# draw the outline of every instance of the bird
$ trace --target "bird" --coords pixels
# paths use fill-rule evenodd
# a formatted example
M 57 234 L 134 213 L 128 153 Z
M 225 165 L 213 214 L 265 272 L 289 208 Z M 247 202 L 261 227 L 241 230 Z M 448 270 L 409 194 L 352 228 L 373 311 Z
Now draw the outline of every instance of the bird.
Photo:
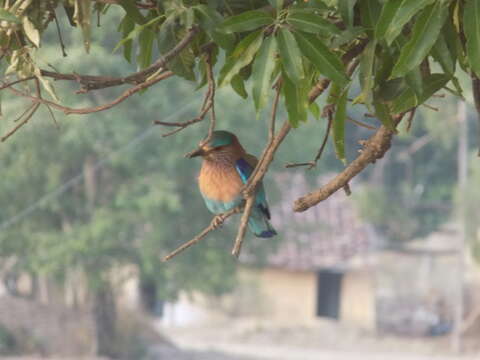
M 218 130 L 213 132 L 209 140 L 200 142 L 199 149 L 189 154 L 190 158 L 201 156 L 203 160 L 198 178 L 200 192 L 209 211 L 218 215 L 230 210 L 241 204 L 243 200 L 242 190 L 258 161 L 256 157 L 247 153 L 239 141 L 236 135 L 230 132 L 222 130 Z M 249 229 L 256 237 L 269 238 L 277 234 L 270 222 L 271 217 L 263 184 L 261 183 L 257 186 L 255 202 L 248 223 Z

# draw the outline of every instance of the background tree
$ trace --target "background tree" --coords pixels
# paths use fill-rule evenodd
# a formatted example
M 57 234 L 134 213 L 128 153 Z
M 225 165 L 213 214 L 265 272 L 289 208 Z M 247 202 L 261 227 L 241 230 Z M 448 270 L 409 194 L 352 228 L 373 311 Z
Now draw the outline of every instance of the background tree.
M 460 66 L 472 78 L 474 99 L 478 99 L 478 84 L 480 36 L 476 30 L 480 9 L 475 0 L 406 1 L 250 1 L 112 1 L 57 1 L 47 2 L 3 1 L 2 48 L 6 75 L 15 75 L 18 79 L 5 81 L 4 89 L 18 97 L 31 101 L 15 126 L 3 136 L 4 141 L 26 123 L 41 105 L 70 114 L 86 114 L 111 109 L 136 93 L 173 76 L 196 82 L 200 88 L 206 85 L 205 100 L 197 117 L 182 123 L 156 122 L 177 131 L 202 121 L 207 113 L 211 112 L 210 135 L 216 124 L 213 108 L 217 86 L 230 86 L 242 97 L 251 96 L 258 116 L 273 97 L 274 109 L 281 98 L 289 118 L 278 132 L 274 133 L 275 110 L 271 118 L 269 139 L 256 172 L 244 191 L 246 202 L 242 223 L 246 223 L 254 196 L 254 189 L 267 170 L 279 146 L 292 129 L 306 121 L 308 111 L 326 116 L 337 157 L 346 163 L 346 147 L 353 147 L 353 141 L 345 142 L 345 124 L 349 99 L 364 112 L 370 112 L 382 124 L 368 140 L 362 142 L 361 154 L 347 165 L 336 177 L 319 189 L 298 199 L 294 205 L 294 211 L 303 211 L 323 200 L 339 189 L 348 187 L 349 181 L 371 163 L 382 157 L 389 148 L 397 126 L 408 113 L 408 123 L 412 122 L 416 109 L 441 89 L 462 96 L 462 87 L 455 75 L 456 68 Z M 57 25 L 63 7 L 71 25 L 81 28 L 86 52 L 91 48 L 92 14 L 97 14 L 99 24 L 104 13 L 117 9 L 123 12 L 118 31 L 124 36 L 113 50 L 123 49 L 124 58 L 136 64 L 140 71 L 115 77 L 105 71 L 98 75 L 67 71 L 68 61 L 60 61 L 55 71 L 47 70 L 41 62 L 41 44 L 48 29 Z M 131 86 L 112 101 L 100 101 L 100 105 L 80 108 L 76 99 L 74 108 L 60 102 L 50 79 L 65 80 L 77 83 L 82 94 L 123 85 Z M 238 255 L 245 228 L 240 225 L 234 252 Z M 296 165 L 314 166 L 321 154 L 320 150 L 314 161 Z M 328 87 L 330 93 L 321 101 L 315 102 Z M 214 68 L 217 61 L 221 67 L 217 73 Z M 15 87 L 21 81 L 27 89 Z M 60 29 L 58 40 L 63 51 Z M 46 100 L 43 89 L 53 100 Z M 252 86 L 248 92 L 245 84 Z

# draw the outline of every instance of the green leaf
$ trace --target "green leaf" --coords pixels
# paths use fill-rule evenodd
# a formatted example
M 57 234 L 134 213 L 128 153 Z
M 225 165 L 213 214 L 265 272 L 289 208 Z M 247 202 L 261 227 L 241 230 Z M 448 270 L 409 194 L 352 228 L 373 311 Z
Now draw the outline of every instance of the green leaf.
M 320 33 L 326 35 L 339 34 L 340 30 L 334 25 L 320 16 L 313 13 L 306 12 L 302 11 L 295 11 L 290 11 L 286 20 L 291 25 L 297 29 L 303 31 L 310 33 L 316 34 Z
M 375 56 L 376 45 L 377 45 L 376 41 L 370 41 L 363 52 L 363 54 L 360 58 L 360 74 L 359 76 L 362 89 L 361 93 L 357 96 L 353 102 L 355 104 L 362 103 L 367 105 L 371 103 L 371 97 L 372 91 L 374 84 L 374 77 L 373 72 Z
M 271 88 L 271 76 L 275 66 L 275 57 L 277 49 L 277 44 L 276 39 L 273 35 L 265 39 L 254 61 L 252 70 L 253 86 L 252 94 L 257 112 L 258 113 L 260 109 L 264 107 L 267 101 L 269 92 Z
M 294 37 L 290 31 L 284 28 L 280 28 L 277 34 L 277 39 L 279 51 L 282 63 L 286 72 L 288 77 L 295 83 L 297 83 L 304 78 L 304 73 L 301 53 L 297 43 Z
M 6 10 L 2 8 L 0 8 L 0 20 L 4 20 L 5 21 L 14 23 L 19 24 L 21 24 L 21 21 L 13 14 Z
M 405 78 L 408 85 L 414 92 L 419 98 L 422 95 L 423 91 L 423 82 L 422 78 L 421 69 L 420 67 L 417 67 L 405 75 Z
M 345 146 L 345 124 L 347 113 L 347 102 L 348 88 L 342 89 L 344 90 L 338 93 L 338 89 L 332 88 L 331 94 L 332 96 L 332 92 L 336 91 L 336 109 L 333 121 L 333 136 L 335 151 L 338 159 L 342 161 L 346 165 Z
M 240 41 L 231 55 L 226 61 L 220 72 L 219 81 L 220 86 L 228 84 L 235 75 L 244 67 L 250 64 L 261 45 L 263 41 L 263 35 L 261 30 L 259 30 L 249 35 Z
M 234 76 L 233 76 L 230 83 L 234 91 L 240 96 L 245 99 L 248 97 L 248 93 L 246 91 L 244 83 L 244 79 L 238 74 Z
M 393 68 L 391 77 L 394 78 L 403 76 L 414 68 L 420 65 L 423 60 L 431 50 L 437 39 L 447 14 L 447 8 L 440 2 L 439 2 L 424 9 L 418 17 L 412 31 L 410 39 L 402 48 L 399 59 Z
M 132 30 L 128 34 L 128 35 L 117 43 L 112 52 L 116 52 L 121 46 L 126 44 L 130 42 L 143 32 L 143 31 L 163 18 L 163 14 L 153 19 L 142 25 L 137 26 Z M 172 19 L 167 19 L 162 25 L 160 32 L 165 31 L 166 28 L 169 27 L 174 20 Z M 130 29 L 131 29 L 131 23 L 127 23 L 126 27 L 124 27 L 124 31 Z M 165 33 L 161 34 L 165 36 Z
M 435 60 L 440 64 L 444 72 L 453 75 L 455 72 L 456 60 L 456 56 L 452 53 L 450 48 L 447 43 L 447 42 L 443 33 L 441 33 L 438 38 L 432 50 L 432 55 Z
M 320 108 L 315 102 L 313 102 L 309 104 L 309 109 L 311 113 L 315 118 L 317 120 L 319 120 L 321 115 Z
M 256 29 L 263 26 L 273 24 L 274 19 L 271 15 L 263 11 L 251 10 L 253 11 L 247 11 L 235 16 L 229 17 L 220 25 L 219 29 L 224 32 L 228 33 L 248 31 Z
M 135 1 L 129 0 L 119 0 L 118 3 L 125 11 L 127 16 L 132 19 L 136 24 L 142 25 L 146 23 L 146 19 L 145 18 L 141 13 L 137 6 L 136 7 Z
M 465 4 L 464 13 L 464 31 L 467 42 L 467 55 L 470 66 L 477 76 L 480 76 L 480 4 L 478 0 L 467 0 Z
M 434 0 L 389 0 L 391 1 L 386 1 L 382 8 L 381 14 L 376 26 L 375 33 L 375 37 L 380 40 L 385 38 L 389 46 L 400 33 L 404 26 L 412 17 L 426 6 L 430 4 Z
M 382 125 L 392 131 L 396 131 L 395 128 L 391 114 L 390 110 L 387 104 L 378 101 L 374 101 L 373 105 L 375 109 L 375 112 L 377 119 L 381 121 Z
M 371 37 L 373 37 L 373 33 L 374 31 L 380 15 L 380 3 L 376 0 L 362 0 L 359 4 L 362 24 L 366 29 L 367 34 Z
M 118 30 L 122 30 L 123 38 L 129 37 L 127 36 L 133 31 L 135 26 L 135 22 L 129 17 L 125 16 L 122 21 L 120 25 L 120 29 Z M 129 39 L 123 43 L 123 54 L 125 59 L 130 63 L 131 63 L 131 57 L 133 45 L 133 40 Z
M 307 118 L 308 100 L 308 90 L 304 80 L 300 84 L 296 84 L 291 81 L 288 76 L 284 76 L 282 89 L 284 96 L 285 100 L 285 104 L 289 118 L 289 122 L 292 127 L 296 128 L 302 122 L 306 122 Z
M 153 42 L 155 38 L 155 33 L 147 28 L 140 33 L 139 38 L 139 50 L 137 58 L 137 63 L 141 70 L 147 67 L 151 64 L 153 49 Z
M 219 13 L 213 9 L 205 5 L 200 4 L 193 7 L 194 11 L 197 13 L 199 22 L 202 26 L 202 27 L 212 39 L 213 41 L 221 47 L 229 51 L 233 49 L 235 42 L 235 34 L 228 34 L 221 32 L 217 30 L 217 26 L 223 21 L 223 17 Z
M 435 93 L 439 90 L 446 85 L 447 82 L 451 79 L 449 75 L 443 74 L 432 74 L 428 78 L 423 79 L 423 92 L 421 96 L 417 98 L 413 90 L 409 88 L 407 89 L 395 99 L 392 103 L 392 113 L 396 114 L 407 111 L 414 107 L 423 103 L 431 97 Z
M 354 8 L 357 1 L 358 0 L 338 0 L 338 6 L 340 14 L 344 22 L 348 27 L 352 27 L 353 26 L 354 14 Z
M 302 54 L 314 65 L 321 74 L 326 76 L 331 80 L 341 85 L 345 85 L 349 80 L 345 73 L 343 64 L 340 59 L 325 46 L 320 39 L 310 34 L 297 32 L 295 35 Z
M 181 28 L 177 31 L 175 15 L 170 15 L 166 21 L 162 23 L 157 41 L 160 53 L 165 53 L 169 51 L 185 36 L 186 32 L 185 28 Z M 195 62 L 195 57 L 192 51 L 191 47 L 187 47 L 180 52 L 180 53 L 177 57 L 169 62 L 169 69 L 173 71 L 176 74 L 188 80 L 195 81 L 195 74 L 193 70 Z

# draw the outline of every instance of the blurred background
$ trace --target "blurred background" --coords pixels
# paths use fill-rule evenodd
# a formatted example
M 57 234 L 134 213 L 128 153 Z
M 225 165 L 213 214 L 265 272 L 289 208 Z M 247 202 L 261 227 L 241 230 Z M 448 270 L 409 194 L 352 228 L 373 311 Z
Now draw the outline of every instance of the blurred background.
M 467 104 L 445 92 L 417 113 L 409 133 L 403 123 L 388 155 L 356 178 L 349 197 L 340 192 L 305 213 L 292 213 L 292 200 L 328 181 L 342 166 L 330 145 L 315 170 L 285 169 L 285 163 L 309 161 L 315 156 L 327 125 L 324 118 L 312 118 L 284 141 L 265 180 L 274 225 L 280 235 L 272 239 L 257 239 L 249 234 L 239 261 L 230 255 L 238 218 L 165 264 L 159 259 L 201 231 L 211 220 L 195 183 L 201 161 L 185 159 L 183 155 L 194 148 L 206 132 L 206 123 L 197 124 L 171 137 L 161 137 L 165 129 L 151 125 L 154 120 L 183 121 L 195 117 L 202 100 L 202 91 L 195 91 L 196 85 L 179 79 L 169 79 L 109 110 L 86 116 L 52 114 L 45 108 L 35 114 L 28 125 L 0 146 L 0 357 L 30 359 L 38 357 L 76 358 L 252 360 L 259 359 L 422 359 L 439 358 L 480 359 L 480 186 L 476 114 L 466 92 Z M 119 40 L 103 29 L 117 26 L 120 18 L 113 9 L 93 35 L 91 54 L 85 54 L 79 32 L 65 26 L 61 29 L 69 57 L 63 59 L 53 31 L 38 51 L 45 64 L 62 72 L 121 75 L 134 70 L 121 54 L 109 52 Z M 260 155 L 267 135 L 264 115 L 257 119 L 250 99 L 245 100 L 223 87 L 217 97 L 218 128 L 235 132 L 249 152 Z M 75 94 L 75 84 L 56 84 L 63 102 L 80 107 L 106 102 L 104 93 Z M 24 107 L 23 99 L 4 96 L 0 132 L 5 134 Z M 372 131 L 347 122 L 348 160 L 356 158 L 359 140 L 368 138 Z M 380 125 L 357 106 L 348 115 L 376 127 Z M 467 78 L 458 74 L 467 89 Z

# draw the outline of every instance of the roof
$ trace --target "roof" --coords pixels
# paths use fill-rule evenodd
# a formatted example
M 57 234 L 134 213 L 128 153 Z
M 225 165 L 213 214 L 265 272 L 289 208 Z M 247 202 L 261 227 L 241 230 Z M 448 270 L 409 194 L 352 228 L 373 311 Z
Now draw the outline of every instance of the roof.
M 276 174 L 274 180 L 282 195 L 282 199 L 271 208 L 273 225 L 282 238 L 277 250 L 267 255 L 266 259 L 267 265 L 293 270 L 315 270 L 324 268 L 341 267 L 349 266 L 356 257 L 365 260 L 367 255 L 378 241 L 372 226 L 361 220 L 353 202 L 343 191 L 339 191 L 326 200 L 302 213 L 293 213 L 292 204 L 297 198 L 312 190 L 305 177 L 302 173 L 293 174 L 285 173 Z M 317 178 L 317 185 L 319 187 L 334 175 L 331 174 Z

